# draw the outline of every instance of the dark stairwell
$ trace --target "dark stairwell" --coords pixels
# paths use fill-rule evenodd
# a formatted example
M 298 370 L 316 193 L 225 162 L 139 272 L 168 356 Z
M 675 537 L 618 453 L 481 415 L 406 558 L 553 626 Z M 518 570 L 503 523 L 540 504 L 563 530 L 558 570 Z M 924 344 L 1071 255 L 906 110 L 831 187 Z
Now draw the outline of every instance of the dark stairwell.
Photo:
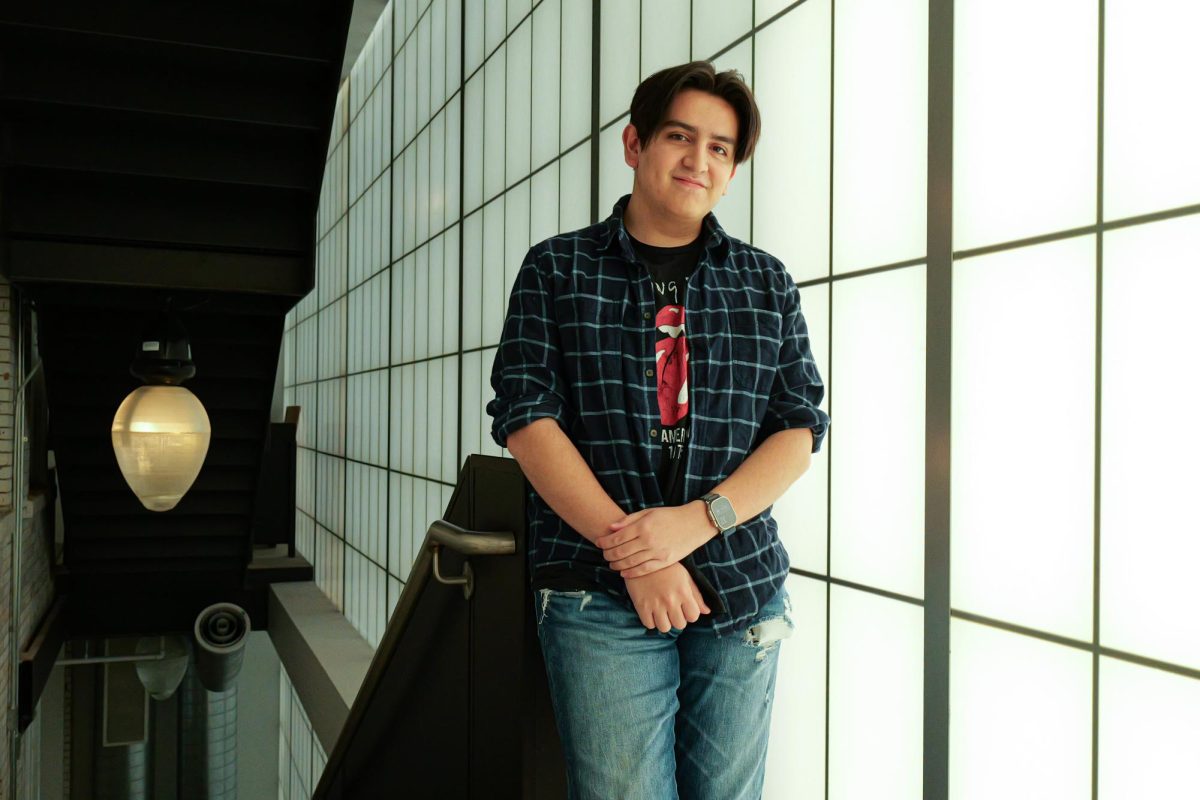
M 52 4 L 5 2 L 0 5 L 0 270 L 16 287 L 26 312 L 35 316 L 64 521 L 64 559 L 55 589 L 67 601 L 61 636 L 189 628 L 198 610 L 217 600 L 241 601 L 260 624 L 265 610 L 263 579 L 248 569 L 261 507 L 262 469 L 285 313 L 313 287 L 315 218 L 352 4 L 348 2 L 124 3 L 113 5 L 74 0 Z M 210 453 L 190 493 L 172 512 L 145 511 L 116 467 L 109 431 L 119 401 L 140 382 L 128 372 L 144 323 L 169 300 L 190 334 L 197 375 L 187 385 L 207 408 L 212 427 Z

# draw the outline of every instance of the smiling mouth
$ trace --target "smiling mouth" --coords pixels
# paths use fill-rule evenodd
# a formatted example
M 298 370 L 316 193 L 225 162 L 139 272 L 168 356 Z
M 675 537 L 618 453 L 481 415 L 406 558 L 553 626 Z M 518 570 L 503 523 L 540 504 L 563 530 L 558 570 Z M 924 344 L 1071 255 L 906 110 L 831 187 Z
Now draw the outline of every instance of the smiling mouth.
M 676 178 L 676 180 L 684 184 L 684 185 L 700 189 L 706 188 L 704 186 L 698 183 L 681 178 Z

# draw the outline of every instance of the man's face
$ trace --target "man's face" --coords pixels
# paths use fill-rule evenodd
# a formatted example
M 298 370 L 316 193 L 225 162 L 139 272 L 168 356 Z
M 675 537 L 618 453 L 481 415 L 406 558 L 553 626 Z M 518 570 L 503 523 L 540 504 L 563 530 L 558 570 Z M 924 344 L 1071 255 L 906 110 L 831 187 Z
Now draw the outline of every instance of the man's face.
M 699 221 L 713 209 L 723 194 L 736 169 L 734 158 L 738 121 L 735 109 L 724 99 L 700 90 L 688 89 L 679 93 L 670 106 L 661 127 L 648 144 L 640 144 L 634 125 L 627 125 L 623 133 L 626 163 L 636 169 L 634 191 L 653 213 L 674 220 Z

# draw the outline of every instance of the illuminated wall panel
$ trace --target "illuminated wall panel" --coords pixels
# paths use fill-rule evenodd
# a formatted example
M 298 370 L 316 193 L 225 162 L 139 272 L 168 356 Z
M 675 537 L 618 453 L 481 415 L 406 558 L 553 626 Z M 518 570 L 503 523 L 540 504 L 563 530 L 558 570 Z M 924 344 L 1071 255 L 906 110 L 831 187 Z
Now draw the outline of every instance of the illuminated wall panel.
M 785 582 L 792 607 L 791 617 L 795 626 L 792 635 L 781 643 L 772 714 L 763 797 L 775 798 L 824 797 L 825 774 L 826 660 L 826 583 L 792 575 Z
M 1109 0 L 1105 3 L 1104 96 L 1104 219 L 1109 220 L 1200 203 L 1200 147 L 1200 107 L 1188 99 L 1193 96 L 1200 69 L 1200 51 L 1195 46 L 1196 31 L 1200 30 L 1200 5 L 1174 0 Z
M 639 49 L 639 9 L 643 4 L 637 0 L 610 0 L 601 4 L 600 35 L 601 62 L 600 79 L 600 118 L 602 126 L 614 118 L 628 112 L 633 93 L 639 83 L 639 64 L 636 55 Z
M 1050 4 L 1024 0 L 1014 3 L 960 3 L 955 10 L 954 157 L 954 247 L 960 249 L 998 243 L 1088 224 L 1095 218 L 1096 194 L 1098 4 L 1089 0 L 1067 0 Z
M 1099 752 L 1098 797 L 1102 800 L 1116 800 L 1130 797 L 1181 798 L 1200 795 L 1200 764 L 1194 756 L 1200 746 L 1200 683 L 1193 677 L 1186 677 L 1110 658 L 1102 658 L 1100 664 Z
M 1103 400 L 1102 411 L 1100 600 L 1101 642 L 1111 647 L 1200 670 L 1200 637 L 1197 633 L 1195 609 L 1200 605 L 1200 589 L 1193 567 L 1200 562 L 1200 538 L 1196 534 L 1194 507 L 1196 472 L 1191 466 L 1200 447 L 1200 428 L 1196 424 L 1196 399 L 1200 394 L 1200 373 L 1188 367 L 1195 351 L 1194 301 L 1200 290 L 1195 254 L 1200 251 L 1200 217 L 1192 216 L 1113 231 L 1104 236 Z
M 834 20 L 833 227 L 833 272 L 838 273 L 925 257 L 926 238 L 927 104 L 927 3 L 917 0 L 844 0 L 835 4 Z
M 832 586 L 830 599 L 829 676 L 828 712 L 829 726 L 829 773 L 828 798 L 841 800 L 849 798 L 888 798 L 892 800 L 916 800 L 921 797 L 923 636 L 922 609 L 852 589 Z
M 1016 797 L 1048 797 L 1083 800 L 1091 798 L 1091 657 L 1087 653 L 986 626 L 955 620 L 952 624 L 952 646 L 950 712 L 950 799 L 955 800 L 1005 800 Z
M 952 452 L 952 606 L 959 609 L 1084 640 L 1091 639 L 1093 590 L 1095 377 L 1095 239 L 1089 235 L 967 259 L 954 264 Z
M 924 536 L 925 304 L 925 267 L 921 265 L 835 283 L 833 289 L 831 362 L 836 375 L 837 395 L 829 410 L 837 430 L 837 456 L 831 462 L 831 569 L 834 576 L 916 597 L 923 596 L 924 564 Z
M 830 93 L 831 5 L 827 0 L 808 0 L 756 35 L 754 90 L 765 128 L 751 163 L 755 164 L 753 187 L 754 243 L 782 260 L 795 280 L 802 281 L 823 277 L 829 274 Z
M 601 131 L 599 140 L 600 144 L 601 162 L 599 174 L 599 189 L 600 205 L 605 217 L 610 213 L 614 204 L 624 195 L 632 192 L 634 177 L 633 168 L 627 165 L 624 159 L 622 132 L 626 125 L 630 124 L 628 114 L 609 127 Z
M 531 88 L 531 163 L 535 169 L 557 156 L 560 151 L 560 85 L 561 33 L 561 0 L 543 0 L 533 13 L 532 21 Z
M 645 78 L 662 69 L 690 61 L 691 0 L 656 0 L 656 2 L 641 2 L 641 31 L 650 33 L 641 37 L 640 69 L 641 77 Z M 617 103 L 618 108 L 623 105 L 622 110 L 628 111 L 635 84 L 624 99 Z
M 722 0 L 692 0 L 691 18 L 692 38 L 692 58 L 697 59 L 709 59 L 736 39 L 749 32 L 752 26 L 753 6 L 751 2 L 731 3 Z
M 564 150 L 587 138 L 590 132 L 591 108 L 592 14 L 591 3 L 579 0 L 562 0 L 561 21 L 561 146 Z

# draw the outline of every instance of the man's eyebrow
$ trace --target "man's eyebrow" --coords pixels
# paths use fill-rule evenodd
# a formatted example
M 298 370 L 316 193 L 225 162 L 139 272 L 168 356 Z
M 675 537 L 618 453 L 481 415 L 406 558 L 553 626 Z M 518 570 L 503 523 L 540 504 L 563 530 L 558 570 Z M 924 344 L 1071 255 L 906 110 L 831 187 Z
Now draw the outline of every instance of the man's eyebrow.
M 679 120 L 670 119 L 663 122 L 663 127 L 669 127 L 673 126 L 682 128 L 695 135 L 699 131 L 696 127 Z M 732 146 L 736 144 L 734 139 L 726 136 L 714 135 L 712 138 L 718 141 L 724 142 Z

